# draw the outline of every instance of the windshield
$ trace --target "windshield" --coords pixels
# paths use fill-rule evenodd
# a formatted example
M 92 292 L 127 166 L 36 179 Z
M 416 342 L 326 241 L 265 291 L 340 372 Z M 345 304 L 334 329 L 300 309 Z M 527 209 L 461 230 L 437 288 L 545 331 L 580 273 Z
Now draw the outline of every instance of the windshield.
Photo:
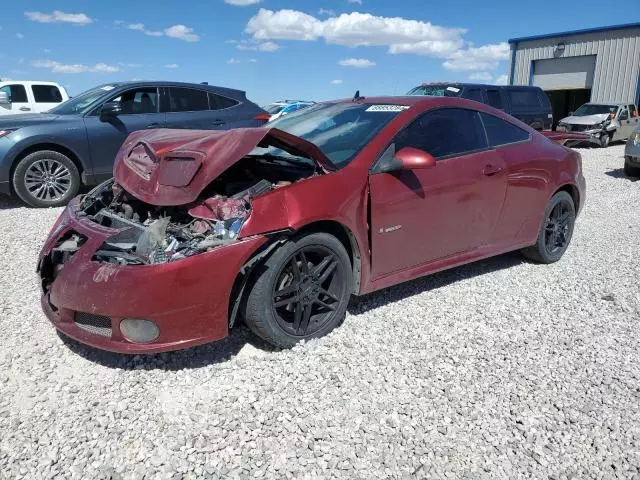
M 270 114 L 274 115 L 280 112 L 286 105 L 270 105 L 264 108 L 264 110 L 265 110 Z
M 586 116 L 602 114 L 606 114 L 615 113 L 617 109 L 617 105 L 604 105 L 588 104 L 584 104 L 575 111 L 573 115 L 576 116 Z
M 451 85 L 422 85 L 411 90 L 406 94 L 412 96 L 421 95 L 432 96 L 459 97 L 461 93 L 462 89 Z
M 68 115 L 81 113 L 92 104 L 114 88 L 113 86 L 100 86 L 102 87 L 97 87 L 84 92 L 77 96 L 72 98 L 49 110 L 49 113 L 61 115 Z
M 302 138 L 314 144 L 339 168 L 346 166 L 362 149 L 390 120 L 409 107 L 401 105 L 377 105 L 358 103 L 340 103 L 338 104 L 318 104 L 299 110 L 272 122 L 271 126 Z M 275 147 L 262 148 L 258 147 L 251 153 L 255 155 L 270 155 L 286 157 L 292 157 L 282 150 Z

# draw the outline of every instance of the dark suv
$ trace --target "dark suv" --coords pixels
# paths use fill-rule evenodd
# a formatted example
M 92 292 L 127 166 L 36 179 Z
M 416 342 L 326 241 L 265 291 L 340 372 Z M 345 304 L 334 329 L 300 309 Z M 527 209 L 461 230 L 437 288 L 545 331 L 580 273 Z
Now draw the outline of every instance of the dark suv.
M 125 82 L 102 85 L 87 91 L 63 103 L 46 113 L 14 115 L 0 117 L 0 193 L 15 194 L 23 201 L 32 207 L 50 207 L 64 205 L 75 196 L 81 184 L 93 185 L 111 177 L 115 156 L 126 137 L 133 131 L 156 128 L 225 129 L 241 127 L 254 127 L 263 125 L 270 117 L 265 111 L 247 99 L 244 91 L 201 84 L 162 82 Z
M 537 130 L 551 130 L 553 121 L 552 107 L 548 96 L 541 88 L 530 86 L 503 86 L 461 83 L 431 83 L 418 86 L 409 91 L 407 95 L 450 96 L 464 98 L 480 102 L 502 110 L 515 117 Z

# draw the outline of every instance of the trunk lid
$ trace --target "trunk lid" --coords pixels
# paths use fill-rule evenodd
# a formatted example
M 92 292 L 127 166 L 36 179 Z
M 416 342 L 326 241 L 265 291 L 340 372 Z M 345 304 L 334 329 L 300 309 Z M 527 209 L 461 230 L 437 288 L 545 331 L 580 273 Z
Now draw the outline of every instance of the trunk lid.
M 289 153 L 311 159 L 325 172 L 334 171 L 335 167 L 319 148 L 308 141 L 275 128 L 240 128 L 227 131 L 168 129 L 135 132 L 129 135 L 117 155 L 114 166 L 114 178 L 126 191 L 140 200 L 152 205 L 161 206 L 185 205 L 196 201 L 204 189 L 216 178 L 247 155 L 256 147 L 277 147 Z

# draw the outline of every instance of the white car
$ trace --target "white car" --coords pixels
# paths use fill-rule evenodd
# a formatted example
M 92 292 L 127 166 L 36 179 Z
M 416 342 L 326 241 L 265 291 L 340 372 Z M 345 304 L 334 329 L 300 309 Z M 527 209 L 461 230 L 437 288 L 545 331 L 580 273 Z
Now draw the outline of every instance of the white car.
M 0 81 L 0 116 L 31 113 L 40 113 L 45 112 L 52 108 L 69 99 L 68 94 L 64 88 L 58 84 L 53 82 L 39 81 Z
M 638 110 L 636 105 L 624 103 L 590 103 L 582 105 L 568 117 L 561 119 L 558 124 L 557 131 L 580 132 L 589 135 L 594 142 L 606 147 L 613 141 L 627 140 L 639 124 Z
M 263 107 L 271 116 L 269 120 L 270 122 L 276 120 L 276 119 L 293 112 L 310 106 L 316 102 L 310 101 L 299 101 L 285 100 L 283 101 L 278 101 Z

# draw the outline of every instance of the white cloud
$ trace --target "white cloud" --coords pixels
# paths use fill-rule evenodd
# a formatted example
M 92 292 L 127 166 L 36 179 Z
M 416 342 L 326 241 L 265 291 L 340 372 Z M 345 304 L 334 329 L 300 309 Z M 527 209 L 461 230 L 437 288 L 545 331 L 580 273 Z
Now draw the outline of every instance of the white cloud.
M 192 28 L 186 26 L 181 24 L 177 24 L 179 25 L 174 25 L 165 29 L 164 33 L 167 37 L 174 38 L 182 40 L 189 42 L 195 42 L 199 41 L 200 37 L 194 32 Z
M 170 64 L 167 64 L 163 66 L 166 68 L 171 69 L 175 69 L 179 68 L 179 65 L 174 63 Z
M 492 74 L 488 72 L 475 72 L 471 74 L 470 74 L 468 78 L 473 81 L 488 82 L 489 82 L 494 79 L 493 78 Z
M 136 63 L 128 63 L 118 62 L 118 65 L 128 68 L 139 68 L 143 66 L 142 64 Z
M 276 11 L 267 10 L 263 8 L 249 20 L 245 31 L 260 40 L 297 40 L 312 41 L 322 37 L 328 43 L 349 46 L 388 46 L 390 53 L 402 53 L 411 49 L 406 46 L 426 42 L 435 42 L 431 44 L 424 44 L 416 49 L 450 53 L 462 47 L 461 37 L 467 30 L 459 28 L 450 28 L 434 25 L 429 22 L 405 19 L 400 17 L 384 17 L 355 12 L 332 17 L 322 20 L 302 12 L 288 9 Z
M 248 6 L 260 3 L 263 0 L 224 0 L 226 4 L 237 6 Z
M 280 45 L 274 42 L 270 41 L 265 42 L 241 40 L 240 42 L 236 41 L 226 41 L 229 43 L 236 44 L 239 50 L 256 51 L 268 52 L 272 52 L 276 51 L 280 49 Z
M 40 23 L 69 23 L 77 25 L 86 25 L 92 23 L 93 21 L 90 17 L 83 13 L 66 13 L 55 9 L 51 14 L 36 11 L 26 12 L 24 14 L 29 20 Z
M 248 60 L 250 63 L 257 63 L 257 59 L 253 58 L 252 58 Z
M 46 68 L 51 69 L 52 73 L 65 73 L 69 74 L 86 73 L 112 73 L 119 72 L 120 68 L 117 66 L 109 65 L 104 63 L 100 63 L 90 66 L 79 64 L 64 64 L 56 61 L 48 60 L 39 60 L 33 62 L 32 65 L 37 68 Z
M 362 0 L 347 0 L 347 3 L 351 4 L 355 4 L 362 5 Z
M 235 58 L 231 58 L 225 63 L 230 64 L 237 64 L 241 63 L 241 60 Z
M 342 66 L 358 68 L 367 68 L 372 67 L 376 65 L 376 63 L 367 59 L 362 59 L 350 58 L 342 60 L 337 63 Z
M 455 52 L 443 63 L 443 67 L 448 70 L 455 71 L 483 71 L 496 69 L 499 65 L 499 62 L 508 59 L 510 50 L 509 44 L 503 41 L 502 43 L 485 45 L 480 47 L 470 47 L 464 50 L 459 50 Z
M 343 83 L 343 80 L 339 79 L 334 79 L 336 80 L 331 80 L 329 83 L 331 84 L 338 85 Z
M 199 41 L 200 37 L 199 35 L 195 33 L 193 29 L 182 24 L 174 25 L 163 30 L 164 31 L 152 30 L 148 30 L 143 23 L 134 23 L 127 26 L 128 29 L 142 32 L 146 35 L 156 37 L 165 36 L 189 42 L 195 42 Z
M 465 44 L 461 37 L 460 39 L 439 41 L 437 40 L 427 40 L 415 43 L 408 43 L 394 44 L 389 47 L 389 53 L 394 54 L 411 54 L 434 57 L 440 57 L 445 58 L 457 51 Z
M 21 33 L 16 33 L 16 37 L 19 39 L 23 39 L 26 37 Z
M 52 51 L 50 49 L 46 48 L 42 50 L 44 51 L 42 52 L 47 53 L 51 53 Z
M 507 74 L 504 74 L 499 76 L 495 79 L 494 83 L 498 85 L 507 85 L 509 80 L 509 78 Z
M 330 9 L 320 8 L 318 11 L 318 15 L 336 16 L 336 12 L 334 10 Z

